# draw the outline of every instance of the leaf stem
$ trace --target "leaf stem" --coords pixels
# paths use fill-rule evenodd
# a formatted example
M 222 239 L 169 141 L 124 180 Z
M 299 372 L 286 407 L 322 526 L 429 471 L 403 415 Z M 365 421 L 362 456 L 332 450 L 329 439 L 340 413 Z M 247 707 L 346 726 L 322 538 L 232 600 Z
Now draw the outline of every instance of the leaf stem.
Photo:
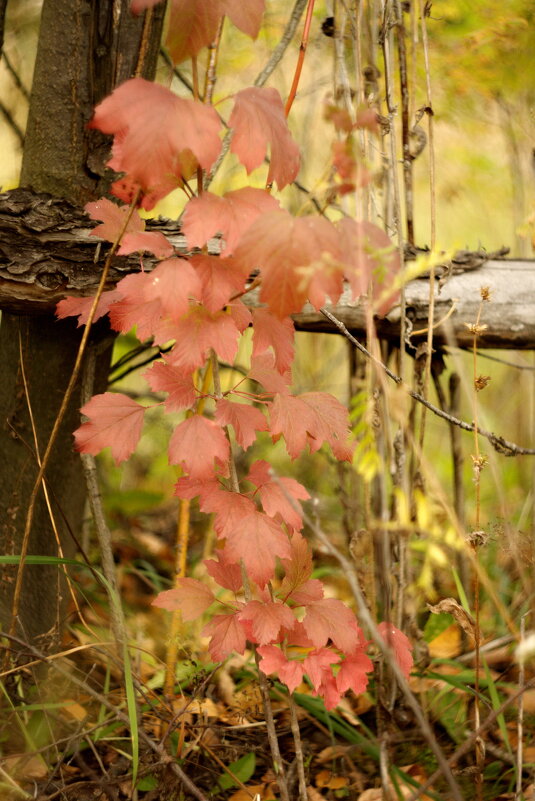
M 292 84 L 285 108 L 285 116 L 288 117 L 295 98 L 301 74 L 307 47 L 315 0 L 308 0 L 307 12 L 306 14 L 302 38 L 300 46 L 298 59 Z

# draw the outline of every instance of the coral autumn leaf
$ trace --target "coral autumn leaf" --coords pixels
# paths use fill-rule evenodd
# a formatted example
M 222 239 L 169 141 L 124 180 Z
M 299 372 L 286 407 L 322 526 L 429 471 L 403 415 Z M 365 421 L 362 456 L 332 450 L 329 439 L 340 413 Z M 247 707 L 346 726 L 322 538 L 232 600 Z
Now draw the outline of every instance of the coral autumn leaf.
M 226 553 L 229 559 L 238 562 L 242 559 L 249 575 L 262 588 L 274 576 L 276 556 L 287 559 L 290 555 L 290 548 L 288 539 L 280 527 L 270 518 L 259 512 L 253 512 L 240 520 L 239 524 L 232 530 L 227 533 Z
M 360 643 L 360 633 L 353 612 L 341 601 L 331 598 L 323 598 L 307 605 L 303 624 L 307 634 L 317 647 L 323 647 L 330 638 L 335 646 L 345 652 L 352 653 Z
M 78 326 L 86 324 L 94 301 L 94 296 L 80 298 L 71 296 L 59 301 L 56 307 L 56 316 L 59 320 L 71 316 L 78 316 Z M 112 305 L 122 297 L 118 289 L 103 292 L 98 303 L 94 314 L 93 323 L 108 313 Z
M 260 300 L 267 305 L 270 312 L 282 319 L 300 311 L 308 297 L 309 288 L 314 279 L 314 303 L 322 305 L 325 299 L 318 280 L 314 278 L 316 271 L 326 270 L 330 275 L 340 260 L 340 235 L 334 225 L 326 218 L 310 216 L 297 218 L 282 210 L 264 214 L 257 218 L 243 235 L 234 253 L 235 260 L 246 270 L 260 268 L 262 280 Z
M 277 369 L 282 375 L 291 367 L 294 356 L 294 346 L 295 330 L 293 322 L 289 317 L 281 319 L 271 314 L 269 310 L 264 308 L 253 309 L 253 356 L 261 354 L 272 348 L 275 356 L 275 364 Z
M 187 472 L 194 478 L 201 478 L 209 477 L 213 472 L 215 458 L 224 463 L 229 457 L 229 444 L 221 427 L 214 422 L 199 415 L 193 415 L 178 425 L 173 432 L 169 444 L 169 463 L 183 465 Z
M 172 339 L 177 340 L 168 356 L 169 362 L 183 369 L 192 371 L 203 364 L 208 354 L 210 347 L 214 349 L 218 356 L 224 361 L 232 363 L 237 351 L 239 333 L 232 316 L 223 311 L 212 314 L 202 306 L 191 307 L 183 317 L 175 323 L 163 323 L 156 333 L 155 340 L 157 344 L 162 344 Z
M 201 247 L 207 243 L 210 238 L 219 232 L 223 236 L 222 257 L 231 255 L 241 236 L 259 215 L 279 208 L 279 203 L 274 197 L 261 188 L 245 187 L 219 196 L 207 191 L 200 196 L 192 198 L 185 207 L 182 223 L 182 229 L 190 247 Z
M 273 645 L 264 645 L 257 648 L 257 651 L 262 658 L 259 664 L 259 668 L 265 675 L 275 674 L 282 681 L 286 684 L 291 694 L 301 684 L 303 677 L 304 671 L 302 663 L 296 660 L 289 660 L 285 655 L 281 649 Z
M 196 271 L 187 260 L 177 257 L 160 262 L 152 272 L 144 290 L 144 296 L 147 301 L 158 300 L 161 304 L 163 312 L 168 315 L 174 320 L 178 320 L 188 310 L 190 298 L 198 298 L 201 293 L 201 281 Z
M 290 394 L 275 394 L 273 402 L 269 405 L 270 415 L 270 430 L 274 438 L 278 439 L 282 434 L 286 443 L 288 453 L 292 459 L 297 458 L 306 448 L 309 433 L 313 434 L 317 426 L 317 421 L 313 410 L 298 397 Z
M 231 144 L 231 151 L 236 154 L 249 173 L 263 162 L 270 146 L 270 165 L 267 179 L 268 183 L 276 182 L 280 190 L 295 179 L 299 170 L 300 157 L 299 149 L 290 132 L 284 112 L 284 107 L 279 92 L 273 88 L 249 87 L 235 94 L 235 103 L 229 119 L 229 126 L 233 133 Z
M 293 478 L 285 477 L 278 477 L 274 479 L 270 474 L 270 465 L 266 462 L 261 460 L 254 463 L 248 475 L 248 480 L 256 486 L 264 511 L 272 518 L 280 517 L 290 528 L 298 530 L 302 527 L 302 518 L 300 510 L 299 500 L 308 500 L 310 496 L 306 489 Z
M 116 241 L 124 228 L 124 233 L 130 233 L 143 232 L 145 229 L 145 223 L 136 210 L 131 213 L 130 218 L 125 226 L 130 210 L 129 206 L 121 206 L 104 197 L 98 200 L 87 203 L 84 209 L 92 220 L 101 221 L 101 224 L 96 226 L 91 230 L 90 235 L 112 242 Z
M 76 451 L 95 455 L 108 445 L 111 449 L 112 455 L 117 465 L 128 458 L 134 451 L 140 438 L 145 408 L 123 394 L 106 392 L 95 396 L 81 408 L 81 413 L 89 418 L 89 422 L 84 422 L 74 433 Z
M 168 32 L 166 40 L 166 47 L 174 63 L 178 64 L 190 57 L 196 56 L 200 50 L 213 42 L 216 38 L 218 27 L 224 12 L 222 0 L 171 0 L 170 8 Z
M 312 574 L 312 555 L 310 547 L 302 535 L 298 533 L 294 533 L 291 539 L 291 557 L 281 560 L 285 571 L 285 575 L 280 588 L 280 593 L 282 597 L 289 596 L 296 590 L 307 582 Z
M 133 78 L 120 85 L 96 107 L 94 116 L 88 126 L 115 136 L 109 167 L 119 172 L 125 172 L 133 187 L 137 184 L 146 196 L 143 204 L 146 209 L 152 208 L 158 199 L 168 193 L 174 185 L 178 185 L 182 172 L 181 153 L 192 153 L 200 166 L 208 170 L 215 161 L 220 151 L 221 145 L 219 134 L 221 123 L 214 109 L 197 101 L 178 97 L 167 88 L 140 78 Z
M 262 385 L 268 393 L 272 393 L 287 394 L 292 380 L 289 370 L 283 376 L 275 367 L 275 357 L 270 351 L 257 356 L 253 356 L 251 360 L 251 367 L 248 374 L 248 378 L 252 379 Z
M 208 573 L 219 586 L 230 590 L 235 593 L 239 592 L 243 584 L 243 580 L 241 566 L 234 562 L 225 561 L 223 553 L 219 551 L 218 556 L 218 560 L 211 559 L 205 560 L 203 563 Z
M 247 620 L 252 621 L 252 631 L 255 642 L 264 645 L 277 640 L 281 628 L 283 627 L 287 630 L 291 630 L 296 620 L 291 609 L 283 603 L 275 601 L 268 601 L 262 602 L 257 600 L 253 600 L 248 602 L 239 614 L 240 621 Z
M 353 451 L 348 443 L 349 427 L 348 410 L 332 394 L 321 392 L 310 392 L 298 396 L 302 401 L 314 413 L 316 422 L 315 429 L 311 432 L 308 440 L 311 452 L 315 452 L 324 441 L 330 445 L 334 455 L 339 460 L 351 461 Z
M 177 586 L 173 589 L 160 592 L 153 601 L 151 605 L 170 611 L 180 610 L 184 620 L 188 621 L 196 619 L 216 600 L 211 590 L 202 582 L 196 579 L 183 577 L 177 579 Z
M 331 664 L 337 664 L 340 660 L 340 656 L 335 652 L 329 648 L 321 647 L 314 650 L 308 654 L 304 661 L 303 666 L 306 673 L 310 679 L 315 690 L 318 690 L 324 679 L 325 672 L 332 675 Z
M 144 232 L 128 233 L 122 238 L 120 247 L 117 251 L 118 255 L 128 255 L 135 252 L 150 252 L 157 258 L 165 258 L 173 255 L 174 251 L 173 247 L 164 235 L 160 232 Z
M 257 38 L 260 28 L 265 7 L 265 0 L 247 0 L 247 3 L 242 0 L 222 0 L 222 4 L 224 12 L 230 18 L 234 25 L 247 35 L 254 39 Z
M 228 532 L 233 531 L 239 524 L 242 518 L 256 511 L 256 507 L 254 503 L 251 499 L 240 493 L 224 490 L 219 487 L 218 491 L 211 492 L 209 495 L 201 496 L 200 503 L 200 510 L 209 514 L 214 514 L 214 528 L 218 537 L 223 538 L 227 536 Z
M 248 404 L 234 403 L 223 398 L 217 401 L 215 418 L 221 426 L 232 425 L 238 442 L 244 450 L 250 447 L 256 439 L 256 431 L 267 431 L 268 427 L 266 418 L 260 409 L 254 407 Z
M 154 392 L 164 392 L 169 393 L 164 405 L 169 413 L 189 409 L 194 403 L 196 399 L 196 394 L 191 374 L 185 373 L 164 360 L 155 364 L 142 374 Z
M 397 662 L 403 674 L 408 678 L 413 665 L 412 646 L 408 638 L 390 622 L 382 622 L 377 626 L 378 631 L 389 646 L 393 651 Z
M 214 313 L 224 308 L 231 297 L 244 289 L 246 276 L 241 268 L 236 264 L 232 258 L 222 259 L 216 256 L 204 255 L 196 255 L 191 257 L 190 262 L 192 266 L 196 271 L 202 288 L 199 299 L 210 312 Z
M 354 693 L 358 695 L 365 692 L 368 682 L 368 673 L 373 672 L 373 663 L 366 653 L 362 651 L 357 651 L 344 659 L 336 676 L 336 686 L 340 693 L 345 693 L 348 689 L 352 689 Z
M 209 644 L 209 651 L 212 658 L 216 661 L 221 661 L 234 652 L 240 654 L 244 653 L 246 642 L 246 637 L 244 629 L 238 620 L 237 613 L 230 613 L 232 614 L 217 615 L 202 629 L 202 636 L 211 636 L 211 640 Z

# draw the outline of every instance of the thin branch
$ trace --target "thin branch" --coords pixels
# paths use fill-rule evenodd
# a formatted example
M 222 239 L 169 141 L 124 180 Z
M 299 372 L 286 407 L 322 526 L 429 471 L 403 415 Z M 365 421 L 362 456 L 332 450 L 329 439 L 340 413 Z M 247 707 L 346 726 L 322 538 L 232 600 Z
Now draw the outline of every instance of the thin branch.
M 295 4 L 283 34 L 280 41 L 273 51 L 268 61 L 256 78 L 254 82 L 254 86 L 260 87 L 264 85 L 272 73 L 283 57 L 294 35 L 308 0 L 296 0 Z
M 308 0 L 308 6 L 302 38 L 299 50 L 299 54 L 297 63 L 292 84 L 285 107 L 285 116 L 288 117 L 292 106 L 295 99 L 304 61 L 305 56 L 308 43 L 310 29 L 315 0 Z
M 22 130 L 18 124 L 13 117 L 11 112 L 4 104 L 1 100 L 0 102 L 0 111 L 5 118 L 8 124 L 19 141 L 21 146 L 25 145 L 24 144 L 24 134 Z
M 419 393 L 412 390 L 403 382 L 402 378 L 394 373 L 376 357 L 367 350 L 348 330 L 344 324 L 325 308 L 320 308 L 321 313 L 334 324 L 351 343 L 369 359 L 379 366 L 396 384 L 403 387 L 409 396 L 425 406 L 436 415 L 466 431 L 471 432 L 475 430 L 474 424 L 459 419 L 441 409 L 430 402 Z M 535 455 L 535 448 L 525 448 L 502 437 L 484 429 L 478 428 L 478 433 L 487 439 L 497 452 L 507 456 L 526 455 Z
M 30 99 L 30 93 L 23 83 L 18 73 L 12 63 L 6 52 L 2 53 L 6 67 L 11 75 L 16 86 L 27 101 L 31 100 Z M 1 26 L 2 11 L 0 5 L 0 24 Z

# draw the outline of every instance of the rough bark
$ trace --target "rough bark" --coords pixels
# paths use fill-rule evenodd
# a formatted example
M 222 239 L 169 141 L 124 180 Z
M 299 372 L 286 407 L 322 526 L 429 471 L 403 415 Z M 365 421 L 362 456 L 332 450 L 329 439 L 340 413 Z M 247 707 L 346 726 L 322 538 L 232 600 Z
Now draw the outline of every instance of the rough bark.
M 2 265 L 18 265 L 23 282 L 25 269 L 19 255 L 25 250 L 20 218 L 27 214 L 34 264 L 38 264 L 36 286 L 52 290 L 58 278 L 53 257 L 42 245 L 43 236 L 50 245 L 49 230 L 59 233 L 67 218 L 84 219 L 76 208 L 104 193 L 106 186 L 105 162 L 109 156 L 109 141 L 86 127 L 94 106 L 119 83 L 133 76 L 141 62 L 144 77 L 154 76 L 164 8 L 155 9 L 148 36 L 143 37 L 144 18 L 133 19 L 129 11 L 129 0 L 44 0 L 23 160 L 21 183 L 63 199 L 39 204 L 13 212 L 1 231 L 0 248 Z M 38 291 L 23 304 L 0 303 L 3 310 L 0 331 L 0 355 L 2 371 L 0 398 L 0 553 L 19 554 L 28 501 L 36 473 L 36 459 L 22 378 L 21 353 L 24 363 L 40 449 L 42 453 L 70 377 L 81 335 L 73 323 L 59 324 L 51 314 L 51 305 L 39 303 Z M 68 554 L 75 548 L 67 530 L 79 531 L 82 520 L 85 490 L 81 464 L 72 447 L 72 430 L 78 425 L 79 391 L 75 391 L 45 476 L 55 499 L 56 518 L 68 520 L 59 524 L 63 550 Z M 31 639 L 57 629 L 63 612 L 64 589 L 58 587 L 58 570 L 46 573 L 43 567 L 26 568 L 19 620 L 22 636 Z M 32 527 L 28 554 L 58 554 L 49 515 L 41 496 Z M 80 273 L 98 280 L 99 266 L 93 262 L 94 247 L 87 251 L 65 252 L 66 264 L 75 264 Z M 5 568 L 0 583 L 0 621 L 5 624 L 9 618 L 15 568 Z M 97 370 L 99 388 L 103 388 L 110 358 L 110 334 L 99 330 L 104 343 Z

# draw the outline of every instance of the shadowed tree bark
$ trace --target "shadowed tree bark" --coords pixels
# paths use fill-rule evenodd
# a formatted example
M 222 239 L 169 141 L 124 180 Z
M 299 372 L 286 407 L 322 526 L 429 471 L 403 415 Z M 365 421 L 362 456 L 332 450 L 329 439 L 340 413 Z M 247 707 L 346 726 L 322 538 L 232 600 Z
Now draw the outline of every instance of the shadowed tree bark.
M 154 77 L 164 11 L 163 4 L 151 14 L 135 18 L 129 12 L 129 0 L 44 0 L 24 152 L 21 184 L 69 201 L 80 209 L 88 201 L 102 196 L 107 186 L 105 163 L 109 156 L 109 141 L 98 132 L 86 130 L 95 105 L 117 85 L 136 74 L 149 78 Z M 81 335 L 72 322 L 57 323 L 49 311 L 42 313 L 42 304 L 24 303 L 24 314 L 4 310 L 0 327 L 0 361 L 2 368 L 0 391 L 0 553 L 20 554 L 28 504 L 38 469 L 23 373 L 26 377 L 40 453 L 44 451 L 72 371 Z M 72 446 L 72 431 L 79 423 L 80 392 L 78 387 L 65 418 L 46 473 L 64 554 L 71 554 L 75 545 L 69 530 L 76 534 L 80 528 L 84 509 L 85 489 L 80 461 Z M 38 637 L 54 639 L 61 626 L 65 597 L 57 567 L 25 566 L 18 630 L 29 641 Z M 59 553 L 50 519 L 41 491 L 35 512 L 28 553 L 42 555 Z M 0 585 L 0 618 L 3 626 L 9 626 L 17 566 L 3 567 Z M 98 361 L 96 393 L 105 389 L 113 336 L 102 327 L 97 327 L 92 341 L 103 344 Z M 100 271 L 91 259 L 83 266 L 86 271 Z M 62 210 L 67 218 L 71 208 L 66 201 Z M 46 209 L 41 231 L 46 230 Z M 50 203 L 50 213 L 59 206 Z M 46 275 L 46 253 L 42 265 Z

